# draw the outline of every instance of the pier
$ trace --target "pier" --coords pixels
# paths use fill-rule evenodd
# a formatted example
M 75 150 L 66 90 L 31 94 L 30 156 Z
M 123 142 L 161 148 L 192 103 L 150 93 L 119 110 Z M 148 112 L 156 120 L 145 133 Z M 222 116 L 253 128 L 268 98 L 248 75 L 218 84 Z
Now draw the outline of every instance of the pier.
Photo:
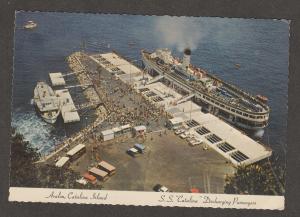
M 66 123 L 76 122 L 80 121 L 80 118 L 78 113 L 68 89 L 64 89 L 60 90 L 56 90 L 55 93 L 55 94 L 62 99 L 61 102 L 61 113 L 65 124 Z
M 180 192 L 187 192 L 191 185 L 199 187 L 206 193 L 223 193 L 224 177 L 234 172 L 235 167 L 241 165 L 249 165 L 269 157 L 273 153 L 270 149 L 252 139 L 242 132 L 212 114 L 202 112 L 201 107 L 192 101 L 194 94 L 183 94 L 171 85 L 164 84 L 163 76 L 155 78 L 114 52 L 103 54 L 88 55 L 77 51 L 68 57 L 68 62 L 72 71 L 81 73 L 74 73 L 81 88 L 88 102 L 76 106 L 73 101 L 69 100 L 73 106 L 68 106 L 68 111 L 64 113 L 64 119 L 69 120 L 76 119 L 73 113 L 86 108 L 94 108 L 96 116 L 95 121 L 57 145 L 52 153 L 41 158 L 38 163 L 43 163 L 55 165 L 58 160 L 64 158 L 68 152 L 81 143 L 86 147 L 86 152 L 67 167 L 83 175 L 102 160 L 110 162 L 116 167 L 118 172 L 111 178 L 103 184 L 106 189 L 123 190 L 146 190 L 151 190 L 154 183 L 162 182 Z M 148 151 L 136 160 L 132 160 L 125 152 L 135 144 L 144 144 Z M 188 135 L 188 139 L 183 139 L 174 133 L 174 129 L 167 128 L 169 122 L 184 129 Z M 200 146 L 190 146 L 189 138 L 195 138 L 201 140 Z M 135 126 L 144 126 L 147 130 L 142 134 L 134 132 Z M 57 94 L 68 94 L 68 89 L 57 91 Z M 168 162 L 172 162 L 177 165 L 173 168 Z M 198 180 L 195 184 L 186 180 Z M 126 126 L 129 130 L 120 130 Z
M 74 72 L 79 82 L 79 86 L 88 86 L 83 91 L 89 102 L 83 105 L 75 106 L 67 89 L 56 91 L 57 94 L 67 99 L 68 103 L 63 106 L 62 112 L 64 123 L 81 120 L 77 111 L 84 108 L 93 107 L 95 108 L 101 104 L 101 108 L 106 110 L 108 115 L 105 117 L 112 121 L 117 110 L 109 106 L 108 96 L 102 94 L 99 86 L 94 79 L 98 71 L 89 69 L 81 62 L 84 61 L 92 61 L 105 70 L 129 85 L 147 101 L 158 109 L 159 113 L 164 113 L 170 118 L 182 118 L 182 125 L 191 121 L 197 124 L 190 128 L 190 133 L 204 141 L 206 145 L 213 149 L 233 164 L 238 165 L 242 164 L 247 165 L 271 156 L 272 151 L 266 147 L 250 138 L 239 130 L 226 123 L 222 120 L 210 114 L 206 114 L 201 111 L 201 107 L 191 101 L 195 94 L 182 95 L 172 88 L 159 81 L 164 77 L 159 75 L 159 79 L 153 78 L 132 64 L 115 53 L 98 54 L 89 56 L 79 52 L 77 52 L 68 57 L 68 62 L 70 67 Z M 88 128 L 83 130 L 85 136 L 92 129 Z M 100 124 L 99 120 L 94 123 L 94 128 Z M 201 129 L 206 129 L 204 134 L 201 133 Z M 129 75 L 131 79 L 123 79 Z M 128 122 L 134 124 L 134 120 Z M 127 124 L 126 120 L 123 124 Z M 112 70 L 117 68 L 119 70 Z

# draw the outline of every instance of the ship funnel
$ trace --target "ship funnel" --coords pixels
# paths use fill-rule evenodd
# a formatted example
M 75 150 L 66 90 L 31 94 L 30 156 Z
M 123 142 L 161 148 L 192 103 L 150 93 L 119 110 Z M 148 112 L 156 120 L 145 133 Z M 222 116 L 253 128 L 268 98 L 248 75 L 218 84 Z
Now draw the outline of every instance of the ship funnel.
M 191 50 L 188 48 L 187 48 L 184 50 L 183 61 L 182 65 L 183 69 L 187 69 L 188 68 L 190 64 Z

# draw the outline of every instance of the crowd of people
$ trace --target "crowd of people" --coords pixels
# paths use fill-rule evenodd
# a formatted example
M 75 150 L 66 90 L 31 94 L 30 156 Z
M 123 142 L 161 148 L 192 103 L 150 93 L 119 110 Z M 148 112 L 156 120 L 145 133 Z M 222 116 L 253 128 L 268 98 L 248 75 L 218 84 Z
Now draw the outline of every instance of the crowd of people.
M 137 125 L 145 125 L 158 124 L 161 119 L 161 115 L 164 114 L 163 110 L 158 108 L 153 104 L 149 101 L 144 98 L 141 93 L 136 92 L 131 86 L 130 84 L 124 82 L 119 79 L 115 79 L 114 75 L 104 69 L 97 69 L 101 71 L 97 74 L 93 74 L 93 79 L 96 84 L 97 92 L 99 95 L 101 101 L 105 106 L 107 110 L 109 115 L 107 121 L 112 125 L 122 125 L 130 123 L 132 126 Z
M 73 72 L 78 72 L 84 70 L 82 73 L 75 73 L 80 84 L 85 84 L 92 82 L 92 86 L 83 90 L 85 97 L 91 102 L 98 102 L 104 105 L 98 107 L 95 112 L 96 116 L 96 120 L 82 130 L 66 140 L 57 146 L 55 152 L 51 154 L 53 156 L 58 152 L 62 150 L 68 150 L 74 145 L 84 141 L 90 135 L 98 129 L 104 121 L 109 124 L 107 125 L 113 127 L 120 125 L 131 124 L 131 126 L 141 125 L 145 125 L 149 128 L 155 129 L 161 127 L 161 124 L 165 123 L 164 118 L 164 110 L 155 106 L 152 102 L 148 101 L 143 95 L 132 88 L 130 84 L 121 81 L 114 78 L 112 74 L 104 69 L 101 69 L 101 72 L 97 73 L 88 70 L 85 66 L 91 64 L 89 59 L 79 52 L 77 52 L 68 57 L 69 66 Z M 51 156 L 46 157 L 50 158 Z

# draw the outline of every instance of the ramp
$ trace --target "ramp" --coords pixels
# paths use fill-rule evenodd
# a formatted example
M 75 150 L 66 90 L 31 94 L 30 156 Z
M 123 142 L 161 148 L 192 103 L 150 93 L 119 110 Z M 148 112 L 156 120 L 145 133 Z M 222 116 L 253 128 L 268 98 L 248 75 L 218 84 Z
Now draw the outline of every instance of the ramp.
M 157 76 L 153 79 L 147 82 L 147 84 L 151 84 L 156 82 L 163 78 L 165 76 L 162 75 L 158 75 L 160 76 Z
M 194 94 L 191 94 L 177 101 L 177 105 L 178 104 L 182 103 L 192 98 L 193 96 L 194 98 Z

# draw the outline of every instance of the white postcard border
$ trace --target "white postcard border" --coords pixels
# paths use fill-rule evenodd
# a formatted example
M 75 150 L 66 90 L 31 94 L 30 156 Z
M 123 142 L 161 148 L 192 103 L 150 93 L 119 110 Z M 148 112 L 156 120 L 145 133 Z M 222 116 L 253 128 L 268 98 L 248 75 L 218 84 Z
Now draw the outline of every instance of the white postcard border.
M 148 206 L 181 207 L 199 207 L 222 208 L 250 209 L 284 210 L 285 201 L 284 196 L 243 195 L 229 194 L 180 193 L 167 192 L 169 193 L 153 192 L 125 191 L 95 190 L 71 189 L 36 188 L 10 187 L 9 192 L 9 202 L 31 202 L 54 203 L 64 203 L 87 204 L 99 204 L 122 205 Z

